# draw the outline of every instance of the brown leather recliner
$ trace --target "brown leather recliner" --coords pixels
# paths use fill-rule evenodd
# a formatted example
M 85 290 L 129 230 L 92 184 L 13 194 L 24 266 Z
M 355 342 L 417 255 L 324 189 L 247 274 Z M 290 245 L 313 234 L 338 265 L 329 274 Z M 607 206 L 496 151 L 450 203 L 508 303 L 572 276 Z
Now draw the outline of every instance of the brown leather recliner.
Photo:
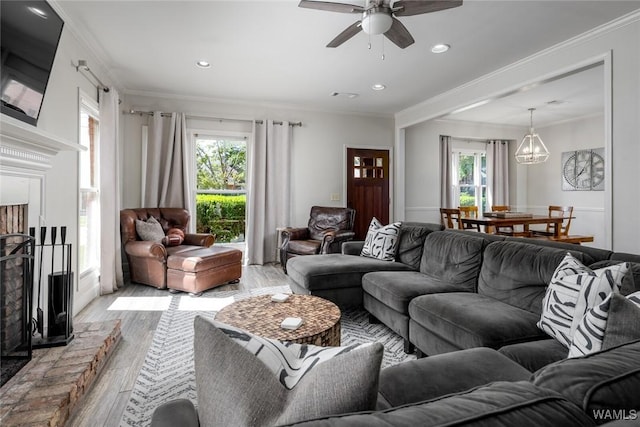
M 353 239 L 355 235 L 354 230 L 355 209 L 349 208 L 312 206 L 307 228 L 286 228 L 281 231 L 280 261 L 285 271 L 287 260 L 292 257 L 302 255 L 324 254 L 341 252 L 342 243 Z
M 187 210 L 180 208 L 139 208 L 137 209 L 125 209 L 120 211 L 121 237 L 124 250 L 128 259 L 131 281 L 148 285 L 163 289 L 167 288 L 167 257 L 176 253 L 213 245 L 215 238 L 210 234 L 185 234 L 183 244 L 176 246 L 165 247 L 162 243 L 151 241 L 142 241 L 136 231 L 135 219 L 146 221 L 151 215 L 159 221 L 165 232 L 171 228 L 178 228 L 185 232 L 189 223 L 190 215 Z

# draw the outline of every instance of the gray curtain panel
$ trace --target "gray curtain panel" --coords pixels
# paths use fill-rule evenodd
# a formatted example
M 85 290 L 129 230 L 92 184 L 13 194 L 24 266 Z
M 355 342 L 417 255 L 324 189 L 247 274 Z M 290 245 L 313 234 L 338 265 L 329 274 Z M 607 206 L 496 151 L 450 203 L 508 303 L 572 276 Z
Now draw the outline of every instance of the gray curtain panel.
M 119 172 L 119 116 L 118 103 L 119 97 L 118 93 L 114 88 L 110 88 L 109 92 L 100 91 L 100 148 L 100 212 L 101 216 L 100 267 L 100 291 L 101 295 L 112 293 L 123 286 L 123 277 L 121 255 L 121 247 L 119 215 L 121 204 Z
M 247 202 L 247 263 L 261 265 L 265 263 L 276 261 L 277 239 L 276 227 L 290 226 L 290 181 L 292 130 L 287 121 L 275 125 L 271 119 L 261 123 L 255 122 L 253 131 L 254 139 L 253 143 L 249 150 L 248 168 L 249 172 Z
M 161 112 L 154 112 L 151 121 L 147 146 L 146 172 L 145 187 L 142 191 L 144 195 L 144 207 L 172 207 L 189 209 L 190 203 L 190 191 L 186 163 L 188 159 L 186 153 L 187 148 L 186 117 L 184 113 L 171 113 L 171 117 L 162 117 Z
M 487 170 L 487 197 L 488 195 L 487 206 L 490 210 L 491 205 L 509 205 L 509 186 L 508 141 L 504 140 L 491 140 L 487 142 L 486 154 Z
M 451 136 L 440 135 L 440 165 L 441 175 L 440 198 L 440 208 L 455 208 L 458 206 L 458 202 L 454 198 L 454 192 L 451 167 L 452 157 Z

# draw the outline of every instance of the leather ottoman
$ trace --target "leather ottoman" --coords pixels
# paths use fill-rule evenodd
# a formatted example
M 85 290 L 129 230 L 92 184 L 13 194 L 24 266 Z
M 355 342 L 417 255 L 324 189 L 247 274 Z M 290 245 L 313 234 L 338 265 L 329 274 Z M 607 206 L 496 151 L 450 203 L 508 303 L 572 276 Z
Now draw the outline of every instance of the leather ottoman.
M 197 295 L 211 288 L 233 282 L 237 282 L 242 274 L 242 251 L 233 248 L 221 246 L 213 246 L 206 248 L 199 248 L 181 252 L 171 255 L 167 259 L 167 287 L 173 291 L 182 291 Z

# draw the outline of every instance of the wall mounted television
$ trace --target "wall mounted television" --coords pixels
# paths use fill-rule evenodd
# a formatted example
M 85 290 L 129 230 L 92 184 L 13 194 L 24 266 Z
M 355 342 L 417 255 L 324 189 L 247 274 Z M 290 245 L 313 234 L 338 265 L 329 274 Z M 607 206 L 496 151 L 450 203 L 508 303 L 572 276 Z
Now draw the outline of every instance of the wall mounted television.
M 0 1 L 1 56 L 2 60 L 1 67 L 0 85 L 2 105 L 1 113 L 36 126 L 64 23 L 59 16 L 45 0 L 23 0 L 21 1 Z

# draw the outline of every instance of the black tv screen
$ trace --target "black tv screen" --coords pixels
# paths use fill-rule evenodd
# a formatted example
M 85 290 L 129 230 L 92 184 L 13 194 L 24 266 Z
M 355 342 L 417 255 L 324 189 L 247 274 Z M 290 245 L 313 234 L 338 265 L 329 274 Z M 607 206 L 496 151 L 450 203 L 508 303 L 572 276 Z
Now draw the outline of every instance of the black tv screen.
M 47 2 L 42 0 L 4 1 L 0 2 L 1 54 L 1 87 L 2 113 L 36 126 L 64 23 Z

